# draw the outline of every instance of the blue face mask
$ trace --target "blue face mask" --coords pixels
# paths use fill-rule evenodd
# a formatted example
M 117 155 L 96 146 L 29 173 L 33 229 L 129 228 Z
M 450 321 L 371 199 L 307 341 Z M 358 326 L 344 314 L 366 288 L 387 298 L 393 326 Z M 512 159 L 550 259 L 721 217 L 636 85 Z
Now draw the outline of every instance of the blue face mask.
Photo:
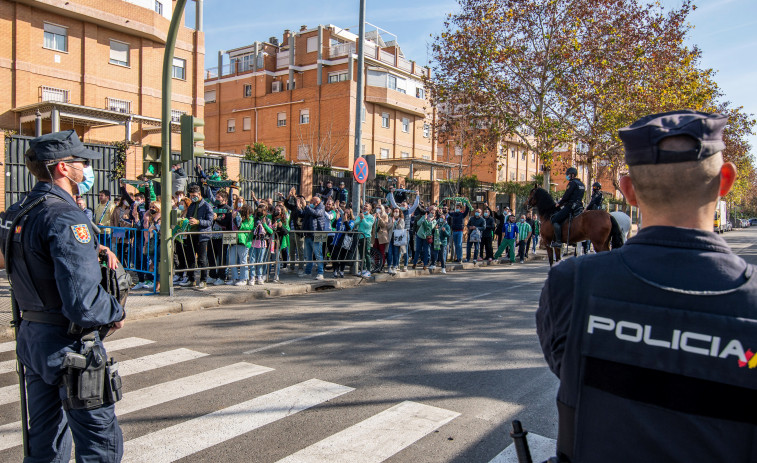
M 479 211 L 478 213 L 477 211 L 475 214 L 476 217 L 479 217 L 480 215 Z
M 74 169 L 81 170 L 83 174 L 83 179 L 81 182 L 77 182 L 78 194 L 82 195 L 90 191 L 94 184 L 94 172 L 92 166 L 85 166 L 84 169 L 80 169 L 77 167 L 69 164 L 69 166 L 73 167 Z
M 185 208 L 183 204 L 182 204 L 178 206 L 178 210 L 183 211 Z
M 566 175 L 566 180 L 570 181 L 568 180 L 570 180 L 570 175 Z

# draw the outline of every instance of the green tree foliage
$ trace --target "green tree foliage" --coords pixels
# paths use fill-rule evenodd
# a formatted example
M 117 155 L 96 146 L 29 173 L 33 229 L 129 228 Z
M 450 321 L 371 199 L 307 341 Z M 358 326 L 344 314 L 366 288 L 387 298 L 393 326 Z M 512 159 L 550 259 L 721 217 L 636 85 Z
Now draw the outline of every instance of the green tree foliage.
M 288 163 L 283 154 L 283 148 L 272 148 L 267 146 L 262 143 L 257 142 L 252 145 L 247 145 L 244 154 L 244 159 L 257 162 Z

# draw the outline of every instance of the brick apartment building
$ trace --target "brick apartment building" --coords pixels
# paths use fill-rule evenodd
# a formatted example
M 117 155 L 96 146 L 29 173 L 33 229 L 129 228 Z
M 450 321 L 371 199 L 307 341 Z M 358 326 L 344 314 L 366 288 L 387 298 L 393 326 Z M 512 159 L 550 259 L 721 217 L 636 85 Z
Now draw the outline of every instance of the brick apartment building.
M 281 42 L 276 38 L 219 53 L 218 67 L 207 71 L 205 77 L 205 147 L 210 150 L 240 154 L 256 141 L 272 147 L 281 147 L 290 161 L 351 168 L 354 148 L 355 102 L 357 91 L 357 34 L 333 25 L 311 27 L 303 26 L 296 33 L 285 29 Z M 404 176 L 413 173 L 416 178 L 439 178 L 438 171 L 451 166 L 438 160 L 434 130 L 435 111 L 428 102 L 422 80 L 429 70 L 406 58 L 394 37 L 377 27 L 366 34 L 364 110 L 361 115 L 362 131 L 361 150 L 363 154 L 376 154 L 378 171 Z M 230 64 L 224 64 L 225 55 Z
M 0 129 L 11 130 L 21 135 L 35 136 L 37 119 L 41 118 L 42 132 L 75 129 L 85 142 L 127 141 L 137 145 L 160 145 L 161 78 L 164 47 L 174 3 L 170 0 L 2 0 L 0 8 Z M 183 112 L 203 117 L 202 81 L 204 64 L 204 34 L 197 28 L 180 27 L 177 39 L 173 67 L 172 111 L 177 121 L 173 130 L 178 131 L 178 118 Z M 141 150 L 133 148 L 127 161 L 127 174 L 131 178 L 142 171 Z M 196 0 L 198 25 L 202 20 L 202 0 Z M 173 138 L 173 145 L 178 146 L 178 135 Z

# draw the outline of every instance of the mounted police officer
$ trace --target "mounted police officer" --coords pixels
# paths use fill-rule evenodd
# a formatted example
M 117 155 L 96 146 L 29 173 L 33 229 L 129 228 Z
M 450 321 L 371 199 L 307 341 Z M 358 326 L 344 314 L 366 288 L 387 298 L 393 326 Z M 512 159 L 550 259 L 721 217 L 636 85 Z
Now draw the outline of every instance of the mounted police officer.
M 589 203 L 586 208 L 586 210 L 601 210 L 603 201 L 603 195 L 601 191 L 602 187 L 599 182 L 594 182 L 592 186 L 592 192 L 591 197 Z
M 592 192 L 591 197 L 589 203 L 586 208 L 586 210 L 601 210 L 603 201 L 603 195 L 601 191 L 602 185 L 598 182 L 594 182 L 592 186 Z M 591 243 L 590 239 L 583 242 L 583 246 L 584 254 L 587 254 L 589 250 Z
M 578 172 L 576 168 L 571 167 L 566 170 L 566 178 L 568 181 L 568 186 L 563 196 L 556 206 L 562 208 L 552 216 L 550 220 L 553 226 L 555 233 L 555 237 L 550 246 L 558 248 L 562 246 L 561 237 L 562 239 L 562 223 L 572 214 L 576 213 L 582 206 L 583 199 L 585 192 L 585 186 L 581 180 L 577 178 Z
M 757 394 L 757 292 L 756 269 L 731 252 L 726 242 L 712 231 L 712 219 L 718 199 L 728 193 L 736 179 L 736 166 L 724 162 L 722 135 L 727 116 L 690 111 L 677 111 L 647 116 L 619 131 L 630 173 L 619 184 L 629 204 L 638 205 L 645 217 L 645 227 L 619 250 L 568 260 L 551 269 L 542 292 L 536 316 L 539 339 L 549 367 L 561 380 L 556 403 L 559 415 L 557 449 L 560 460 L 586 463 L 605 462 L 757 462 L 755 398 Z
M 22 407 L 28 395 L 28 432 L 24 421 L 26 463 L 68 461 L 71 453 L 71 434 L 76 445 L 77 461 L 100 462 L 118 462 L 122 457 L 123 437 L 114 412 L 114 402 L 120 398 L 120 378 L 111 370 L 118 367 L 108 361 L 101 339 L 109 331 L 123 327 L 124 309 L 101 285 L 101 269 L 97 254 L 114 270 L 117 265 L 116 255 L 98 243 L 87 218 L 74 201 L 74 196 L 83 194 L 92 187 L 95 179 L 90 162 L 101 158 L 101 154 L 85 148 L 72 130 L 49 134 L 33 139 L 26 154 L 26 166 L 39 181 L 23 200 L 11 206 L 4 214 L 0 236 L 15 300 L 24 320 L 17 323 L 17 357 L 20 362 L 20 376 L 25 376 L 25 390 L 22 394 Z

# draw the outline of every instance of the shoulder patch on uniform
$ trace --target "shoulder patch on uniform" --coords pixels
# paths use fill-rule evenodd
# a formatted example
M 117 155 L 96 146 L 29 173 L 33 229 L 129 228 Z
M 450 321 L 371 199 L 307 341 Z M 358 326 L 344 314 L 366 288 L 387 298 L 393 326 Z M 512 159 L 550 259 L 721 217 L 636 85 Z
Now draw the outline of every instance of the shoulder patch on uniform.
M 88 226 L 85 224 L 80 224 L 78 225 L 72 225 L 71 228 L 73 232 L 75 239 L 79 242 L 85 244 L 91 242 L 91 235 Z

